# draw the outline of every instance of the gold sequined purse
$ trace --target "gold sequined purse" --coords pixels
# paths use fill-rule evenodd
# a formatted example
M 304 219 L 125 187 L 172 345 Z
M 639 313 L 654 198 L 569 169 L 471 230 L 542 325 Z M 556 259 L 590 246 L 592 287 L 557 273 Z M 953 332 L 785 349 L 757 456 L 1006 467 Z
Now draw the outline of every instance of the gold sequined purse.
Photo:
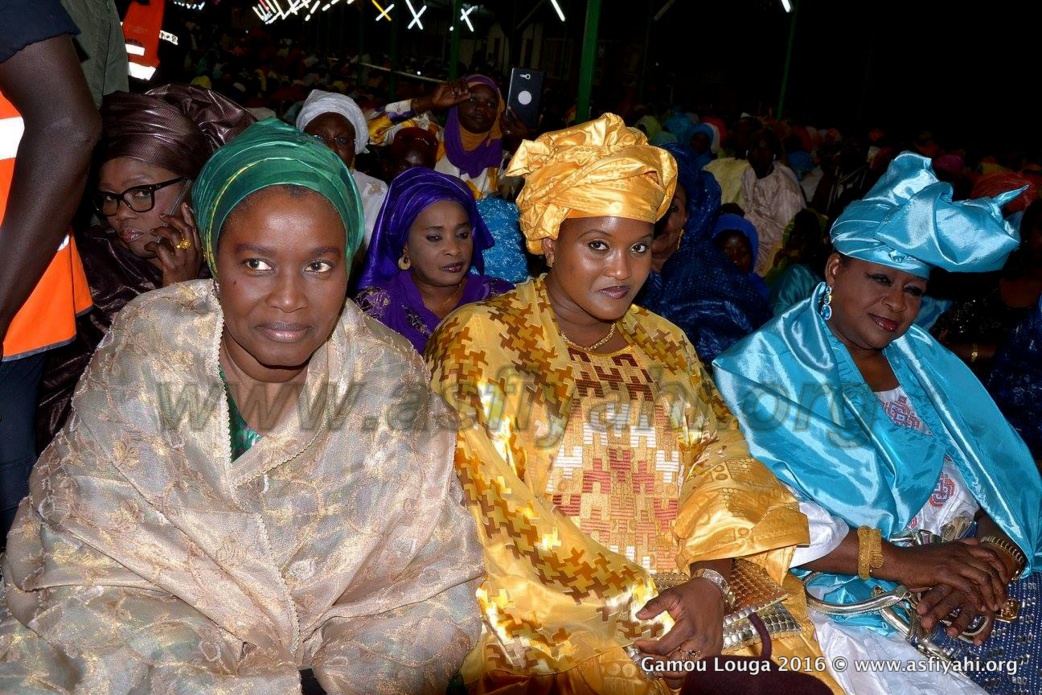
M 733 651 L 760 641 L 760 637 L 748 617 L 755 612 L 767 628 L 768 633 L 772 636 L 799 633 L 802 627 L 781 603 L 787 594 L 783 587 L 770 578 L 762 567 L 744 559 L 736 559 L 729 580 L 730 587 L 735 596 L 734 609 L 724 617 L 723 626 L 724 652 Z M 677 573 L 659 573 L 653 577 L 659 592 L 690 580 L 687 574 Z

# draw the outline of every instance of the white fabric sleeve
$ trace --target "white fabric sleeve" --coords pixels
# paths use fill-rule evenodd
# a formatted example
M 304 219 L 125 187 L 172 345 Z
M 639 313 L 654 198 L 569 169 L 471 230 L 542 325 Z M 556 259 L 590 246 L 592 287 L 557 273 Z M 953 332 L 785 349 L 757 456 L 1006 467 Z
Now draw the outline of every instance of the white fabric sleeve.
M 808 545 L 796 547 L 791 564 L 792 567 L 798 567 L 827 555 L 837 548 L 850 530 L 846 522 L 839 518 L 832 515 L 822 507 L 814 502 L 805 500 L 797 491 L 786 485 L 789 490 L 796 498 L 799 504 L 800 511 L 808 517 L 810 541 Z
M 400 115 L 413 113 L 412 102 L 411 98 L 388 104 L 384 107 L 384 113 Z

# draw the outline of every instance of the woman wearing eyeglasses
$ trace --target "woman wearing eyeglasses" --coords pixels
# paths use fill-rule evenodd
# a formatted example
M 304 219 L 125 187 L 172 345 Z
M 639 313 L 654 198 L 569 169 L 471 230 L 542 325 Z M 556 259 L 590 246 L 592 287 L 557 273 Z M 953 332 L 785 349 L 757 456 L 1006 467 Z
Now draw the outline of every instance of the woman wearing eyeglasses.
M 118 92 L 106 96 L 102 105 L 103 136 L 95 159 L 100 166 L 91 201 L 105 223 L 76 236 L 94 303 L 93 309 L 78 318 L 77 335 L 72 344 L 50 351 L 37 401 L 36 434 L 39 451 L 47 445 L 66 420 L 72 393 L 94 350 L 123 306 L 137 295 L 178 282 L 206 277 L 199 238 L 188 202 L 191 184 L 211 154 L 255 120 L 245 109 L 217 93 L 196 86 L 165 85 L 141 94 Z

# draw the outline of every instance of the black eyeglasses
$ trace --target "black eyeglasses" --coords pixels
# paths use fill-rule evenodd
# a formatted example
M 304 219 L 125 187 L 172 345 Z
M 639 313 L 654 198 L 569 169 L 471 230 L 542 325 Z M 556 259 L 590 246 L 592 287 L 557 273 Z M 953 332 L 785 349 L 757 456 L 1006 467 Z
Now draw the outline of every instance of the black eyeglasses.
M 343 135 L 336 136 L 332 138 L 327 138 L 325 135 L 315 134 L 312 137 L 323 144 L 332 149 L 334 144 L 344 147 L 354 143 L 354 138 L 349 138 Z
M 92 200 L 95 209 L 104 216 L 111 216 L 117 213 L 120 201 L 133 211 L 140 213 L 149 212 L 154 208 L 156 191 L 186 180 L 185 177 L 179 177 L 174 179 L 154 184 L 131 187 L 118 194 L 105 191 L 99 191 L 94 194 Z

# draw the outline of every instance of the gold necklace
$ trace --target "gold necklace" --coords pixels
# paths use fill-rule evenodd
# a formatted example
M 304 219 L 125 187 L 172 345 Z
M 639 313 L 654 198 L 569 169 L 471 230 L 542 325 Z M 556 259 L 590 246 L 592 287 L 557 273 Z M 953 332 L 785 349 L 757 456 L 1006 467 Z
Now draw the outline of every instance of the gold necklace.
M 567 343 L 573 346 L 586 351 L 593 351 L 607 343 L 615 335 L 616 329 L 616 324 L 613 322 L 608 333 L 603 338 L 588 346 L 583 346 L 576 343 L 570 339 L 561 330 L 561 334 L 565 341 Z
M 440 304 L 438 305 L 437 310 L 440 311 L 444 309 L 449 302 L 455 299 L 458 300 L 458 295 L 461 295 L 462 291 L 465 281 L 465 279 L 459 283 L 457 287 L 449 297 Z

